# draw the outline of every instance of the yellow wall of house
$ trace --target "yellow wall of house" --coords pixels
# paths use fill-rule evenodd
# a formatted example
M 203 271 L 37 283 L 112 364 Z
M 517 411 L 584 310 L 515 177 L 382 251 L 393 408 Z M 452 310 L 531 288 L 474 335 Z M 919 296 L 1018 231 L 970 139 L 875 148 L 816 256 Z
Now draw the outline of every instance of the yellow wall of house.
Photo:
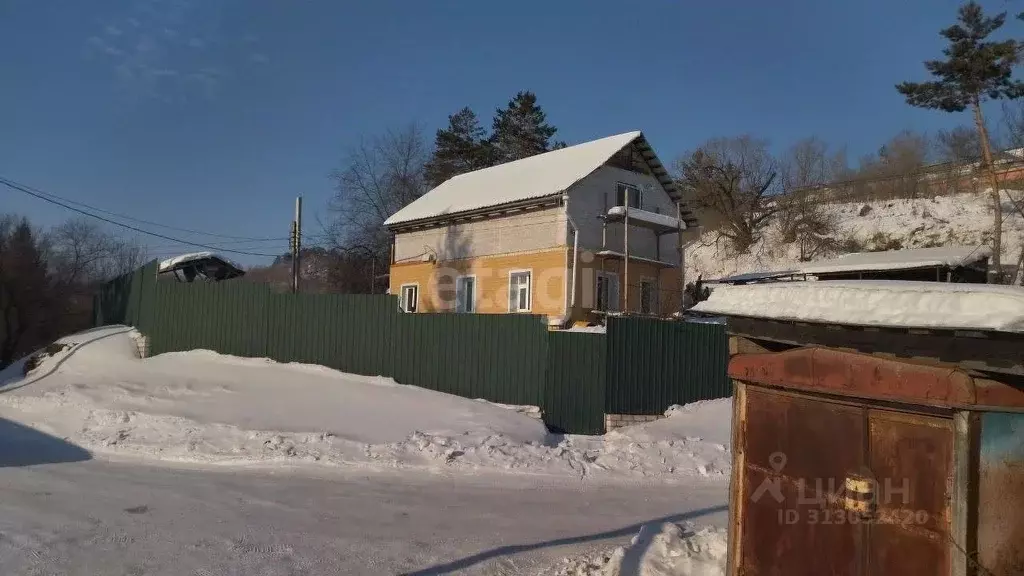
M 446 312 L 455 310 L 455 292 L 456 278 L 461 275 L 476 275 L 477 312 L 491 314 L 510 312 L 508 293 L 510 272 L 514 270 L 530 270 L 532 279 L 531 294 L 531 313 L 558 316 L 564 313 L 566 280 L 565 273 L 568 252 L 566 248 L 557 248 L 549 250 L 498 256 L 490 256 L 442 262 L 414 262 L 393 264 L 390 269 L 390 284 L 391 294 L 400 296 L 402 284 L 419 284 L 418 312 Z
M 647 280 L 654 281 L 656 298 L 653 314 L 660 315 L 670 314 L 675 311 L 667 307 L 673 303 L 678 307 L 678 299 L 670 297 L 669 291 L 677 288 L 679 282 L 672 283 L 668 271 L 677 271 L 680 269 L 669 269 L 645 261 L 630 260 L 630 287 L 628 296 L 624 274 L 625 267 L 622 258 L 608 258 L 601 256 L 595 256 L 588 262 L 581 258 L 580 267 L 577 273 L 577 310 L 573 316 L 573 320 L 594 320 L 590 314 L 597 302 L 597 277 L 600 272 L 615 274 L 618 278 L 618 310 L 640 313 L 640 282 Z M 629 306 L 624 305 L 629 296 Z
M 590 312 L 596 305 L 596 285 L 598 273 L 602 271 L 617 274 L 619 284 L 619 310 L 627 310 L 633 313 L 639 313 L 641 301 L 640 284 L 642 280 L 654 280 L 656 289 L 656 305 L 653 312 L 657 315 L 666 316 L 678 311 L 679 301 L 679 271 L 678 267 L 668 268 L 641 261 L 631 260 L 629 268 L 629 279 L 630 287 L 628 291 L 629 307 L 624 306 L 626 294 L 623 262 L 621 258 L 607 258 L 594 255 L 588 263 L 581 258 L 578 270 L 576 306 L 573 313 L 573 321 L 593 321 L 597 317 Z

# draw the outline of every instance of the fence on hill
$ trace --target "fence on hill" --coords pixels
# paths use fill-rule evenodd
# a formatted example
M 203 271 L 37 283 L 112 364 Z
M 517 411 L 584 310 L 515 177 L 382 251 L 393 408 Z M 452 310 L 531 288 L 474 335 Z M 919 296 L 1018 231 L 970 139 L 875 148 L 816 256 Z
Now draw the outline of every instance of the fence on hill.
M 94 301 L 94 324 L 132 324 L 149 337 L 151 354 L 202 348 L 239 356 L 318 364 L 350 373 L 389 376 L 402 383 L 467 397 L 509 404 L 541 406 L 550 429 L 569 433 L 592 434 L 604 432 L 604 414 L 661 414 L 669 405 L 732 395 L 726 372 L 728 356 L 724 326 L 638 318 L 610 318 L 607 334 L 549 331 L 542 317 L 529 315 L 439 314 L 401 314 L 394 297 L 384 295 L 276 294 L 266 286 L 244 282 L 190 283 L 156 281 L 156 262 L 106 284 Z

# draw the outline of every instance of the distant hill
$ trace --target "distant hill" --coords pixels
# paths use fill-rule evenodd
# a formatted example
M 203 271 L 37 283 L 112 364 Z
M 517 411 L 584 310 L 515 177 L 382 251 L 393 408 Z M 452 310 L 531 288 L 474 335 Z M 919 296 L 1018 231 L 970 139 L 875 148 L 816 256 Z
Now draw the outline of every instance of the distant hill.
M 971 246 L 991 243 L 992 212 L 989 194 L 965 194 L 868 202 L 823 204 L 823 209 L 837 221 L 835 244 L 846 248 L 817 255 L 815 259 L 823 259 L 854 251 L 870 251 L 941 246 L 954 244 Z M 800 259 L 800 246 L 794 242 L 785 243 L 781 237 L 779 222 L 773 221 L 758 242 L 747 253 L 735 254 L 725 240 L 716 242 L 717 234 L 713 231 L 706 231 L 686 251 L 687 278 L 703 275 L 705 280 L 739 273 L 792 268 Z M 1024 220 L 1006 200 L 1003 207 L 1004 218 L 1002 248 L 1003 266 L 1015 266 L 1024 247 Z

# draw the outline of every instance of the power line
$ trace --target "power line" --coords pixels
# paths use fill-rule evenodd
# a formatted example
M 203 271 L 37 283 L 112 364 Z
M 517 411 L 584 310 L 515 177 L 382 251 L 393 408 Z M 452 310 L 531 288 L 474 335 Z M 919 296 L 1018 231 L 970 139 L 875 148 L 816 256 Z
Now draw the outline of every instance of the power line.
M 265 241 L 278 240 L 278 238 L 261 238 L 227 235 L 200 231 L 191 229 L 175 227 L 133 217 L 99 208 L 50 193 L 22 184 L 4 178 L 0 178 L 3 182 L 9 186 L 13 183 L 46 198 L 58 200 L 65 203 L 126 220 L 170 230 L 206 236 L 243 241 Z
M 246 255 L 269 257 L 276 257 L 276 255 L 230 249 L 206 244 L 187 241 L 143 229 L 94 214 L 46 196 L 0 176 L 0 183 L 10 188 L 81 214 L 140 233 L 178 243 L 204 248 L 215 251 Z
M 271 239 L 256 241 L 243 240 L 218 242 L 218 245 L 258 244 L 267 244 L 273 242 L 283 242 L 289 239 L 286 237 L 280 237 Z M 180 246 L 176 244 L 156 244 L 152 245 L 144 245 L 141 247 L 151 250 L 155 250 L 172 249 Z M 270 246 L 246 246 L 242 248 L 273 248 Z

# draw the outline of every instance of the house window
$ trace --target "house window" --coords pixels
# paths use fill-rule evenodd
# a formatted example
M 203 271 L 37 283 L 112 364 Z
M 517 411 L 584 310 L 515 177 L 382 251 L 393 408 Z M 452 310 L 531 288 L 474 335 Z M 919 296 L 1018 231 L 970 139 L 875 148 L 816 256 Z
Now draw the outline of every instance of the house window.
M 617 274 L 602 272 L 597 273 L 596 288 L 596 309 L 601 311 L 612 312 L 618 310 L 619 290 Z
M 642 209 L 642 204 L 641 192 L 638 187 L 631 185 L 617 182 L 616 206 L 628 206 L 629 208 Z
M 476 311 L 476 276 L 461 276 L 456 279 L 456 311 L 462 313 L 472 313 Z
M 418 285 L 413 284 L 409 285 L 401 285 L 401 297 L 400 306 L 403 312 L 416 313 L 418 306 Z
M 648 279 L 640 281 L 640 312 L 643 314 L 653 314 L 656 307 L 656 295 L 657 293 L 655 281 Z
M 509 282 L 509 312 L 528 312 L 531 308 L 531 271 L 515 271 L 510 273 Z

